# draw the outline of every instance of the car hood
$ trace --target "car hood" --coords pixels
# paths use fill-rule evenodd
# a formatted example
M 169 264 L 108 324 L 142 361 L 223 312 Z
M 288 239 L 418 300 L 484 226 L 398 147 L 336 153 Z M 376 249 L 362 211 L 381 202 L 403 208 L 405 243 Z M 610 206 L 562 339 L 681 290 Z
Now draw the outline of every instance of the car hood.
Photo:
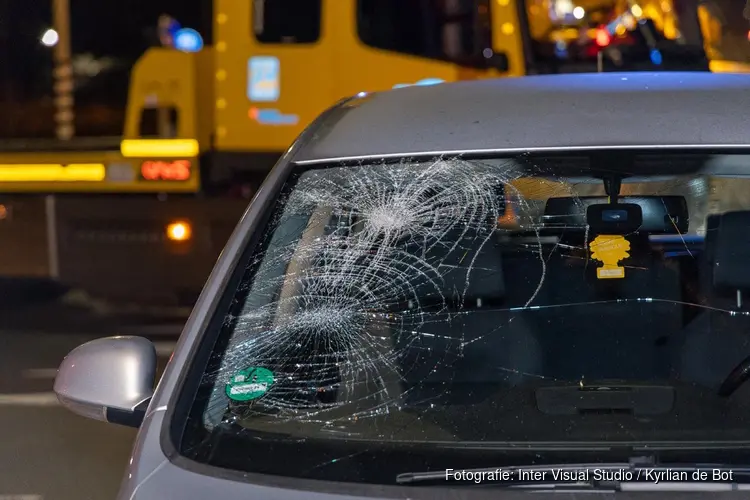
M 182 500 L 255 500 L 366 500 L 407 499 L 413 500 L 472 499 L 522 498 L 527 500 L 534 497 L 549 499 L 544 493 L 530 494 L 519 491 L 500 491 L 496 489 L 471 486 L 459 489 L 445 487 L 395 486 L 385 486 L 300 480 L 250 474 L 238 474 L 194 463 L 180 458 L 170 462 L 162 449 L 159 437 L 164 428 L 165 408 L 161 407 L 151 412 L 144 421 L 138 436 L 135 447 L 118 496 L 118 500 L 158 500 L 177 497 Z

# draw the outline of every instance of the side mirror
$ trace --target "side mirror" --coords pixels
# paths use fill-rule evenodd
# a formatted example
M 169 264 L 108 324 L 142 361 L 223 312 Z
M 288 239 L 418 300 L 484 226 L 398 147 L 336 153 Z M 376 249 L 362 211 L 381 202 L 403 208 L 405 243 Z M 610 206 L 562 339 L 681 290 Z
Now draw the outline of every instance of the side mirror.
M 82 345 L 70 352 L 62 362 L 54 383 L 54 390 L 61 404 L 69 410 L 84 417 L 138 428 L 145 416 L 146 409 L 153 395 L 157 360 L 156 352 L 153 344 L 145 338 L 130 336 L 119 336 L 93 340 Z

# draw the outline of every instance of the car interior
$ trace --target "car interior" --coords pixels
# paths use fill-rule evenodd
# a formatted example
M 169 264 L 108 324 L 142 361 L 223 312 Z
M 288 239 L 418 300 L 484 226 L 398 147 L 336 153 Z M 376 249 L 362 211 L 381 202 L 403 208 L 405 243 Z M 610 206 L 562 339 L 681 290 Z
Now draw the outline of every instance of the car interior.
M 280 400 L 289 406 L 313 408 L 320 405 L 373 407 L 373 395 L 379 395 L 381 404 L 395 402 L 425 425 L 462 440 L 489 439 L 486 419 L 494 419 L 506 439 L 560 440 L 560 425 L 565 425 L 570 440 L 600 439 L 603 433 L 611 439 L 691 439 L 702 439 L 707 428 L 727 437 L 739 436 L 750 416 L 750 391 L 740 390 L 750 374 L 750 315 L 741 297 L 750 287 L 750 233 L 750 211 L 737 211 L 707 216 L 705 237 L 688 234 L 692 214 L 684 195 L 619 195 L 621 179 L 602 179 L 607 196 L 550 197 L 544 202 L 541 224 L 532 230 L 494 230 L 492 225 L 456 226 L 441 234 L 439 245 L 405 238 L 393 246 L 398 255 L 388 266 L 410 279 L 408 283 L 393 283 L 393 299 L 367 329 L 370 341 L 362 342 L 355 356 L 372 359 L 372 370 L 343 370 L 346 349 L 334 342 L 300 345 L 276 359 L 276 372 L 292 374 L 279 387 L 265 409 L 274 413 Z M 309 218 L 305 228 L 296 220 L 298 254 L 287 266 L 286 273 L 304 273 L 310 254 L 301 248 L 321 236 L 359 231 L 356 213 L 333 214 L 329 208 Z M 623 279 L 597 279 L 599 263 L 592 257 L 589 245 L 598 235 L 619 234 L 629 242 L 629 256 L 619 264 L 625 268 Z M 287 279 L 275 299 L 307 293 L 303 282 Z M 425 262 L 436 275 L 414 271 L 417 261 Z M 498 194 L 504 211 L 510 209 L 504 191 Z M 307 306 L 299 303 L 284 313 L 293 314 Z M 264 414 L 262 399 L 254 408 Z M 352 282 L 353 294 L 363 285 Z M 308 275 L 320 280 L 321 270 Z M 280 313 L 273 322 L 284 323 Z M 366 254 L 360 265 L 368 266 Z M 438 405 L 440 412 L 427 411 Z
M 551 198 L 546 203 L 544 219 L 551 222 L 540 231 L 539 236 L 556 236 L 556 241 L 541 244 L 541 252 L 531 252 L 525 245 L 488 244 L 466 250 L 480 254 L 468 272 L 467 286 L 459 310 L 441 312 L 444 321 L 435 317 L 408 330 L 420 332 L 395 345 L 403 353 L 404 395 L 415 410 L 425 404 L 488 406 L 503 423 L 506 435 L 514 426 L 520 438 L 532 427 L 538 438 L 545 423 L 579 422 L 581 433 L 570 432 L 571 438 L 597 435 L 606 429 L 611 438 L 647 437 L 655 427 L 673 429 L 684 439 L 686 429 L 727 428 L 727 418 L 741 426 L 746 422 L 747 398 L 733 394 L 749 376 L 750 364 L 749 319 L 740 298 L 750 285 L 750 275 L 745 269 L 750 250 L 750 212 L 731 212 L 710 217 L 705 242 L 687 238 L 688 206 L 680 196 L 621 197 L 614 207 L 633 206 L 643 214 L 636 227 L 611 228 L 590 219 L 593 207 L 611 207 L 606 198 Z M 599 234 L 625 234 L 630 244 L 629 257 L 623 261 L 625 279 L 597 280 L 597 262 L 589 258 L 587 244 Z M 448 282 L 442 293 L 449 297 L 456 289 Z M 482 307 L 486 304 L 504 304 L 500 310 Z

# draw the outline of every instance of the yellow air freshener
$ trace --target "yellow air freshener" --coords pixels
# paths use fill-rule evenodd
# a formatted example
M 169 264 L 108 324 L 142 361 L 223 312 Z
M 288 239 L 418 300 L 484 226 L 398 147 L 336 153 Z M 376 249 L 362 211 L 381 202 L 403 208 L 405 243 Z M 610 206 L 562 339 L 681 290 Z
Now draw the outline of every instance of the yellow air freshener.
M 603 266 L 597 269 L 597 279 L 621 279 L 625 277 L 625 268 L 618 265 L 621 260 L 629 257 L 630 243 L 621 235 L 598 235 L 589 245 L 592 252 L 592 258 L 603 262 Z

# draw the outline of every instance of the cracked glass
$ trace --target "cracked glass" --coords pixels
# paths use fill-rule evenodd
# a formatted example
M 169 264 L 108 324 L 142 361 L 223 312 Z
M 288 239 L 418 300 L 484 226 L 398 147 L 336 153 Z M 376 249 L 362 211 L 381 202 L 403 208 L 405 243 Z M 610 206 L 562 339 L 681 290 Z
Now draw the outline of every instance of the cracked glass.
M 404 471 L 495 466 L 504 463 L 583 462 L 623 448 L 695 449 L 749 446 L 750 393 L 740 379 L 733 382 L 731 394 L 722 394 L 731 373 L 750 356 L 750 319 L 742 295 L 750 285 L 750 230 L 750 199 L 750 155 L 620 150 L 474 159 L 455 157 L 298 167 L 281 192 L 257 244 L 250 248 L 221 327 L 206 334 L 216 341 L 206 362 L 194 363 L 200 379 L 181 442 L 181 453 L 200 462 L 241 471 L 340 481 L 391 483 Z M 617 242 L 627 252 L 623 255 L 593 247 L 604 240 Z

